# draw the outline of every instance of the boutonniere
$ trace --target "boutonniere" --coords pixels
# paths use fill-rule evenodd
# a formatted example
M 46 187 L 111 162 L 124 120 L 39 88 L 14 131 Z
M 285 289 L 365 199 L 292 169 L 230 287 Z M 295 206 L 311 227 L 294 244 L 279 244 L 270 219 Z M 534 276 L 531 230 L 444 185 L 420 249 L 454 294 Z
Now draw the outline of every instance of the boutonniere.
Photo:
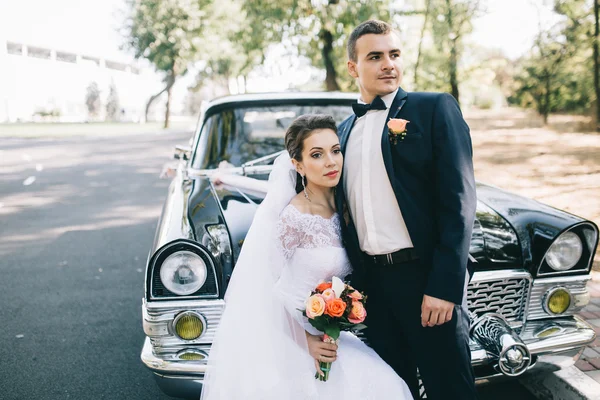
M 405 136 L 406 136 L 407 132 L 406 126 L 410 121 L 403 119 L 396 119 L 392 118 L 387 123 L 389 139 L 392 144 L 397 144 L 398 140 L 404 140 Z

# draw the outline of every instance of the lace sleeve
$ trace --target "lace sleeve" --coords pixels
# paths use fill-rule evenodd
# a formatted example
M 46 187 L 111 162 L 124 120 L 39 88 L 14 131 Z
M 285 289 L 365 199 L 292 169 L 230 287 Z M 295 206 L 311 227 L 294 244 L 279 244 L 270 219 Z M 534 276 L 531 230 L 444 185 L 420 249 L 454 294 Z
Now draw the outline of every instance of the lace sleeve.
M 294 214 L 290 212 L 289 205 L 282 212 L 279 220 L 277 224 L 277 232 L 280 246 L 286 259 L 289 260 L 293 255 L 296 249 L 301 243 L 306 233 L 301 228 L 300 221 L 297 221 Z

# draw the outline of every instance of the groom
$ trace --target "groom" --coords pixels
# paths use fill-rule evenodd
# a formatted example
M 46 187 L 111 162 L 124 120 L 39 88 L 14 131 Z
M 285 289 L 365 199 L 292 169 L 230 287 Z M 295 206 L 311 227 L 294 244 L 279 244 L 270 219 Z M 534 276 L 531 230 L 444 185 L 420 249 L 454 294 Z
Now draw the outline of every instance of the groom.
M 470 134 L 457 103 L 451 95 L 440 93 L 407 93 L 400 86 L 402 76 L 400 39 L 388 23 L 371 19 L 357 26 L 350 36 L 348 44 L 348 70 L 360 88 L 360 102 L 352 106 L 355 113 L 339 126 L 340 141 L 345 158 L 343 174 L 336 199 L 337 207 L 345 216 L 342 226 L 344 242 L 354 269 L 352 283 L 368 293 L 367 337 L 371 346 L 407 383 L 415 398 L 419 398 L 417 368 L 429 399 L 476 399 L 476 393 L 469 349 L 469 321 L 466 305 L 467 263 L 476 203 Z M 390 119 L 407 119 L 406 131 L 387 129 Z

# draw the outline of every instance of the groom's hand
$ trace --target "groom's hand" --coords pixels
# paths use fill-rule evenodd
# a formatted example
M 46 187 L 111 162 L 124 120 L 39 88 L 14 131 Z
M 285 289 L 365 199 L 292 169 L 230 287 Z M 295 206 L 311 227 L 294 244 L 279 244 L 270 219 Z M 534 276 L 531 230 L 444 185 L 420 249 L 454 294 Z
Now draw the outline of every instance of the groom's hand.
M 424 295 L 421 310 L 422 327 L 432 327 L 436 325 L 441 325 L 451 320 L 454 307 L 454 303 L 426 295 Z

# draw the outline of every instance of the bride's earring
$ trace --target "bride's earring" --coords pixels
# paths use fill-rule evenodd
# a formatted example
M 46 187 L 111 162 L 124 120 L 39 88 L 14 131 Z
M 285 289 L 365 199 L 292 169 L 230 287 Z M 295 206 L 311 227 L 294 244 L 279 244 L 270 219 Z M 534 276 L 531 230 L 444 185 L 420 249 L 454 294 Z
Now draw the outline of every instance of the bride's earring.
M 302 175 L 301 174 L 301 178 L 303 186 L 304 190 L 303 188 L 305 198 L 310 202 L 311 202 L 310 198 L 309 198 L 307 190 L 305 181 L 306 177 Z

